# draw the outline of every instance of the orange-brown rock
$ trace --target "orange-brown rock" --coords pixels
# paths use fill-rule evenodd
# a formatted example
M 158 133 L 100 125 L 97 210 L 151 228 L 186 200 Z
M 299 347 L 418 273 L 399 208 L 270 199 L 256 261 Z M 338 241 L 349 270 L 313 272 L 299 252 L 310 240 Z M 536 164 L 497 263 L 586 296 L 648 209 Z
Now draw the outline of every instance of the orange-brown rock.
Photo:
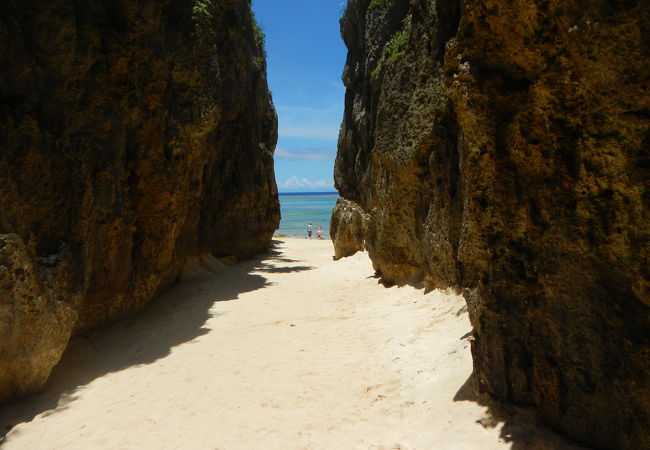
M 349 51 L 344 80 L 348 89 L 335 172 L 336 186 L 344 197 L 357 203 L 369 219 L 364 242 L 377 270 L 387 281 L 422 280 L 431 287 L 453 286 L 464 290 L 474 331 L 473 354 L 477 389 L 511 402 L 535 405 L 546 421 L 584 443 L 611 448 L 650 448 L 650 301 L 648 264 L 650 155 L 650 33 L 650 8 L 642 1 L 611 2 L 597 1 L 396 0 L 388 1 L 351 0 L 340 25 Z
M 273 169 L 273 153 L 277 136 L 277 122 L 266 80 L 265 56 L 247 0 L 201 1 L 179 0 L 116 2 L 56 0 L 50 2 L 6 0 L 0 4 L 0 280 L 0 402 L 41 387 L 71 335 L 135 312 L 178 277 L 188 256 L 206 253 L 244 257 L 266 250 L 280 217 Z
M 350 256 L 359 251 L 364 251 L 364 241 L 365 215 L 359 206 L 353 202 L 342 198 L 339 198 L 334 209 L 330 226 L 330 232 L 334 245 L 335 254 L 333 259 L 337 260 L 343 257 Z

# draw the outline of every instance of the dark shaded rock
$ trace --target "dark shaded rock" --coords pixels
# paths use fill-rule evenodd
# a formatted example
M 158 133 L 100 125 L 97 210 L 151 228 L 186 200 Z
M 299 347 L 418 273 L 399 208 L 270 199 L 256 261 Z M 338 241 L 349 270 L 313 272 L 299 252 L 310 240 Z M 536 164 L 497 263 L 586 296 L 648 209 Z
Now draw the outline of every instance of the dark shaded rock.
M 188 256 L 206 253 L 246 257 L 266 250 L 279 220 L 279 206 L 273 172 L 273 153 L 277 136 L 277 121 L 266 81 L 265 55 L 255 34 L 249 0 L 195 1 L 183 0 L 118 2 L 57 0 L 50 2 L 8 0 L 0 3 L 0 197 L 0 231 L 7 240 L 0 264 L 10 272 L 3 272 L 0 372 L 0 402 L 41 386 L 71 335 L 136 312 L 178 277 Z M 10 274 L 16 266 L 25 270 L 19 278 Z
M 515 1 L 395 0 L 371 9 L 367 0 L 351 1 L 340 26 L 349 52 L 344 77 L 348 91 L 335 171 L 336 186 L 345 198 L 355 201 L 369 217 L 365 242 L 376 269 L 389 282 L 422 277 L 428 286 L 464 288 L 475 336 L 472 347 L 478 389 L 512 402 L 535 405 L 547 421 L 582 442 L 614 448 L 650 448 L 650 296 L 648 280 L 650 117 L 648 28 L 650 24 L 650 9 L 643 2 Z
M 51 279 L 50 267 L 44 265 L 40 274 L 20 237 L 15 234 L 4 235 L 0 236 L 0 326 L 0 334 L 2 341 L 0 364 L 0 372 L 3 385 L 2 391 L 5 398 L 16 396 L 33 389 L 44 384 L 52 368 L 58 361 L 68 341 L 70 331 L 77 317 L 74 305 L 78 304 L 78 298 L 62 298 L 42 287 L 42 278 Z

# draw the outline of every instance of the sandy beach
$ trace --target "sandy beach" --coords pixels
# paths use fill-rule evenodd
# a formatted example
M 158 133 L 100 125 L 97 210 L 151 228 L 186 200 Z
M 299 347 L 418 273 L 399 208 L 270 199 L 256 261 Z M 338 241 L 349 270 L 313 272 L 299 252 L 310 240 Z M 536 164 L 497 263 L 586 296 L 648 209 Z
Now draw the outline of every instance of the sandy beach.
M 531 411 L 497 406 L 471 391 L 470 326 L 463 298 L 448 292 L 425 292 L 411 287 L 385 287 L 374 277 L 371 264 L 365 252 L 334 262 L 331 240 L 275 239 L 275 250 L 254 260 L 231 263 L 199 258 L 191 263 L 181 282 L 152 303 L 141 315 L 74 340 L 43 393 L 0 408 L 1 426 L 15 425 L 6 436 L 2 448 L 11 449 L 530 449 L 574 448 L 536 422 Z

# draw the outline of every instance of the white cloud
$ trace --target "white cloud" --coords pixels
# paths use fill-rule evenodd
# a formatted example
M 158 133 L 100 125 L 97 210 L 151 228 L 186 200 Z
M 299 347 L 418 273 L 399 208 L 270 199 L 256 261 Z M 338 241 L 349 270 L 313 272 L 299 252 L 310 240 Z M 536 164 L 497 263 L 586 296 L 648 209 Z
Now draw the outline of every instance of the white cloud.
M 332 181 L 328 181 L 320 180 L 312 181 L 306 178 L 299 178 L 295 175 L 293 175 L 283 183 L 279 183 L 279 187 L 286 190 L 301 189 L 327 189 L 334 188 L 334 185 Z
M 282 159 L 296 160 L 317 161 L 323 161 L 328 160 L 334 158 L 328 154 L 326 150 L 306 149 L 300 149 L 292 151 L 287 151 L 283 149 L 278 147 L 275 151 L 275 156 Z

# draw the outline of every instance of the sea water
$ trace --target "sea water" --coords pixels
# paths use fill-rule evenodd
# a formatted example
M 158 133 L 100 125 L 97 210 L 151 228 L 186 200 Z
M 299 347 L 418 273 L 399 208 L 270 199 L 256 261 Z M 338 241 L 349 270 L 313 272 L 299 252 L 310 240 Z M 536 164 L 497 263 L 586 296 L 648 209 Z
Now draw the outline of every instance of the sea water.
M 312 222 L 312 238 L 316 238 L 316 230 L 319 225 L 323 228 L 322 238 L 330 239 L 329 231 L 331 214 L 336 202 L 339 197 L 337 192 L 312 192 L 310 193 L 301 193 L 279 194 L 280 205 L 281 209 L 281 221 L 278 229 L 275 235 L 283 235 L 291 237 L 307 237 L 307 225 Z

